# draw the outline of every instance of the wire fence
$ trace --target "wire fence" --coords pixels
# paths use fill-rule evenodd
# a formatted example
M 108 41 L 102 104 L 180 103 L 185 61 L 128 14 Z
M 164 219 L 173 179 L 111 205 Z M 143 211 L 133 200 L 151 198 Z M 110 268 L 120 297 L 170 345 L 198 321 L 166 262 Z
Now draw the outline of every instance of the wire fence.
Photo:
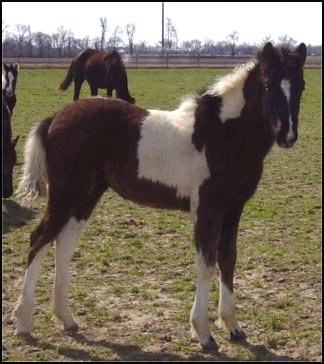
M 189 55 L 167 54 L 136 54 L 132 56 L 123 53 L 122 57 L 126 67 L 129 68 L 143 68 L 147 67 L 166 68 L 180 67 L 184 68 L 209 67 L 222 68 L 233 67 L 237 65 L 247 63 L 254 56 L 240 56 L 234 57 L 209 55 L 203 54 Z M 73 58 L 57 58 L 13 57 L 3 58 L 3 63 L 18 63 L 21 68 L 67 68 L 70 64 Z M 306 60 L 306 67 L 322 68 L 322 56 L 308 56 Z

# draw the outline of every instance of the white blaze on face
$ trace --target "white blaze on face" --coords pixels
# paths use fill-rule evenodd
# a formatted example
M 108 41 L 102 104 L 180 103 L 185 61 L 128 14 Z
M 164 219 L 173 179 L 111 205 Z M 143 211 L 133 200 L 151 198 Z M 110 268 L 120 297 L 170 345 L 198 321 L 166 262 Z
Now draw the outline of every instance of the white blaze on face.
M 175 189 L 178 197 L 190 197 L 195 189 L 201 185 L 204 180 L 210 176 L 204 148 L 200 153 L 192 142 L 192 135 L 194 131 L 195 116 L 194 115 L 197 105 L 195 99 L 190 99 L 183 102 L 177 110 L 169 111 L 149 110 L 149 115 L 145 118 L 141 127 L 141 135 L 138 145 L 137 155 L 139 163 L 138 170 L 138 178 L 143 178 L 160 183 Z
M 9 71 L 8 76 L 9 84 L 6 88 L 6 95 L 11 97 L 12 95 L 13 97 L 13 88 L 12 84 L 13 84 L 14 77 L 11 71 L 10 73 Z
M 285 79 L 284 78 L 281 82 L 281 87 L 283 91 L 283 92 L 287 99 L 287 103 L 289 116 L 289 130 L 287 136 L 287 141 L 293 140 L 295 136 L 293 130 L 293 124 L 290 107 L 290 94 L 291 84 L 289 80 Z

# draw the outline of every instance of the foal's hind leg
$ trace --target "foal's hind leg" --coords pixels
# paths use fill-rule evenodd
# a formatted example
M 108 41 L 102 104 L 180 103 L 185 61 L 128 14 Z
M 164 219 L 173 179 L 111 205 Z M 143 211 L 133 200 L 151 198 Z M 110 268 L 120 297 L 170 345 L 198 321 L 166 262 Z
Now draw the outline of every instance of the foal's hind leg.
M 15 334 L 20 335 L 30 333 L 32 326 L 32 314 L 34 302 L 34 295 L 40 267 L 43 258 L 46 254 L 50 248 L 50 244 L 46 244 L 41 250 L 39 250 L 32 262 L 28 267 L 26 271 L 22 291 L 19 298 L 14 311 L 13 316 L 16 316 L 17 322 Z
M 219 319 L 219 326 L 227 328 L 230 333 L 230 338 L 233 340 L 239 340 L 247 337 L 236 319 L 235 314 L 235 309 L 233 293 L 233 279 L 236 261 L 236 244 L 239 220 L 243 209 L 240 207 L 232 210 L 228 213 L 223 223 L 219 244 L 218 256 L 217 259 L 221 274 L 220 279 Z
M 58 220 L 56 225 L 51 222 L 51 216 L 47 213 L 41 222 L 31 235 L 30 240 L 30 248 L 28 256 L 28 264 L 21 294 L 13 313 L 17 318 L 16 335 L 28 333 L 31 331 L 32 321 L 32 313 L 34 301 L 34 295 L 40 267 L 43 258 L 49 250 L 50 244 L 54 239 L 60 228 L 60 221 Z
M 75 330 L 78 328 L 78 324 L 69 311 L 68 297 L 69 275 L 69 265 L 81 234 L 85 227 L 86 223 L 90 216 L 92 211 L 105 188 L 97 191 L 83 201 L 75 210 L 69 221 L 64 227 L 56 239 L 56 258 L 55 279 L 53 295 L 53 310 L 55 314 L 62 321 L 65 330 Z
M 65 330 L 74 330 L 78 328 L 78 324 L 70 313 L 68 306 L 68 295 L 69 273 L 69 264 L 72 258 L 74 251 L 79 239 L 80 235 L 86 224 L 85 220 L 78 221 L 75 217 L 71 217 L 68 223 L 64 227 L 56 239 L 56 255 L 55 278 L 53 294 L 53 310 L 55 314 L 63 323 Z

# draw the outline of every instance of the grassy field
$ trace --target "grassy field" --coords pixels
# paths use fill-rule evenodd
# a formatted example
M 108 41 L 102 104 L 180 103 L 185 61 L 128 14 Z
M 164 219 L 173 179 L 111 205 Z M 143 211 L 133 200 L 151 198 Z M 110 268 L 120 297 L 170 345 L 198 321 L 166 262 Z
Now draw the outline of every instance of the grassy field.
M 321 361 L 321 324 L 322 320 L 321 261 L 321 161 L 322 120 L 321 109 L 321 70 L 305 70 L 306 90 L 303 97 L 300 114 L 299 140 L 290 151 L 275 146 L 266 159 L 263 178 L 254 197 L 246 206 L 241 220 L 238 247 L 238 260 L 235 280 L 237 316 L 249 338 L 244 342 L 234 343 L 229 341 L 226 333 L 212 324 L 212 330 L 220 349 L 219 353 L 202 352 L 198 342 L 190 337 L 189 317 L 195 290 L 194 250 L 191 218 L 183 212 L 155 210 L 139 206 L 123 200 L 113 192 L 107 192 L 97 206 L 72 261 L 70 294 L 71 308 L 81 325 L 81 330 L 73 335 L 65 332 L 51 314 L 51 300 L 54 272 L 54 248 L 44 260 L 37 289 L 33 323 L 33 338 L 14 337 L 14 326 L 9 318 L 21 289 L 24 275 L 30 234 L 41 217 L 43 209 L 31 210 L 20 207 L 13 198 L 3 201 L 2 286 L 3 320 L 3 361 L 30 361 L 183 360 L 248 360 L 289 361 L 296 360 Z M 18 145 L 18 162 L 14 172 L 15 188 L 22 168 L 24 142 L 31 126 L 71 101 L 73 88 L 63 93 L 57 90 L 66 70 L 34 69 L 20 69 L 17 87 L 17 103 L 12 120 L 14 136 L 20 134 Z M 215 77 L 230 72 L 222 69 L 130 69 L 128 73 L 130 93 L 136 98 L 137 105 L 148 108 L 175 109 L 182 97 L 211 83 Z M 218 283 L 215 279 L 210 298 L 210 321 L 217 320 Z M 89 96 L 89 87 L 84 83 L 81 97 Z

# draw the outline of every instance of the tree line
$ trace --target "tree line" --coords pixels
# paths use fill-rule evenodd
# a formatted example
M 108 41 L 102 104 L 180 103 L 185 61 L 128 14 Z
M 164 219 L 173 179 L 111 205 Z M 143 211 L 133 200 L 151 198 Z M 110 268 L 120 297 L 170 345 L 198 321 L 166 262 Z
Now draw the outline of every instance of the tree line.
M 204 41 L 197 39 L 190 40 L 179 43 L 177 33 L 176 27 L 170 18 L 167 18 L 165 24 L 164 42 L 159 41 L 153 45 L 149 44 L 145 41 L 135 42 L 136 26 L 134 23 L 128 24 L 123 28 L 117 25 L 109 35 L 106 17 L 100 17 L 100 34 L 91 40 L 90 37 L 76 38 L 73 32 L 61 26 L 52 34 L 48 34 L 41 32 L 32 32 L 29 25 L 18 24 L 14 26 L 13 30 L 9 30 L 9 26 L 2 22 L 2 45 L 3 57 L 33 57 L 48 58 L 73 57 L 82 50 L 89 48 L 104 50 L 113 48 L 121 50 L 131 55 L 135 53 L 141 54 L 152 53 L 169 53 L 208 54 L 218 56 L 224 56 L 251 55 L 266 42 L 271 41 L 279 45 L 284 45 L 292 47 L 296 45 L 297 41 L 286 35 L 279 37 L 277 41 L 273 40 L 270 36 L 265 37 L 260 44 L 239 43 L 239 31 L 234 31 L 227 35 L 224 40 L 205 39 Z M 317 55 L 321 55 L 321 46 L 307 44 L 308 54 Z

